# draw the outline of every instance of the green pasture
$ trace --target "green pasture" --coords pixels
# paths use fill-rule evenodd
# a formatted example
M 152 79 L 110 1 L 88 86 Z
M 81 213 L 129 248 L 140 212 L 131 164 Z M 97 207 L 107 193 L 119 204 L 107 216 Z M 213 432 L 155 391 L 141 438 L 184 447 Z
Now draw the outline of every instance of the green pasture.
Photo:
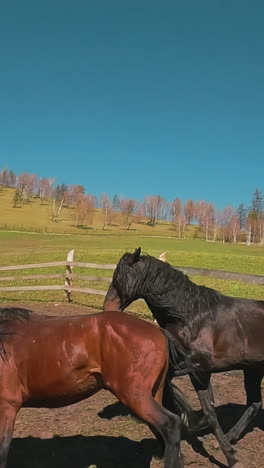
M 163 251 L 167 251 L 167 259 L 172 265 L 181 267 L 190 266 L 264 275 L 264 248 L 257 246 L 234 245 L 206 242 L 199 239 L 185 239 L 181 240 L 170 236 L 151 236 L 144 232 L 95 232 L 85 235 L 34 234 L 0 231 L 0 266 L 47 262 L 61 260 L 66 260 L 67 253 L 71 248 L 75 250 L 75 261 L 99 263 L 116 263 L 124 252 L 132 251 L 140 245 L 143 253 L 159 256 Z M 192 280 L 199 284 L 215 288 L 228 295 L 264 299 L 264 293 L 263 286 L 234 281 L 224 280 L 208 277 L 193 276 Z M 0 301 L 21 303 L 30 302 L 42 302 L 47 301 L 60 302 L 65 300 L 63 291 L 32 291 L 28 292 L 2 292 Z M 15 281 L 0 281 L 0 287 L 20 285 L 26 285 L 25 281 L 18 278 L 22 275 L 33 274 L 64 273 L 64 267 L 57 267 L 5 272 L 0 272 L 0 276 L 17 276 Z M 74 293 L 73 298 L 74 302 L 83 304 L 102 310 L 103 296 Z M 95 270 L 75 268 L 74 271 L 88 275 L 112 276 L 112 270 Z M 108 286 L 107 282 L 100 283 L 76 281 L 76 285 L 106 290 Z M 131 310 L 145 316 L 149 315 L 147 309 L 142 301 L 138 301 L 130 306 Z M 63 279 L 30 280 L 26 284 L 63 284 Z

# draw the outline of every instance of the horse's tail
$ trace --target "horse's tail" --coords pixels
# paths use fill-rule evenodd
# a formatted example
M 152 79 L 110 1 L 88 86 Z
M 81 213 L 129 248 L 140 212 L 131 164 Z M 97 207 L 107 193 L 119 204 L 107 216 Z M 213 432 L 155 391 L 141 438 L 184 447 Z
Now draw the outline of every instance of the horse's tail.
M 195 421 L 195 414 L 193 409 L 185 399 L 183 394 L 180 390 L 171 380 L 176 375 L 196 374 L 195 370 L 192 365 L 181 343 L 178 342 L 177 338 L 172 335 L 167 330 L 161 329 L 166 338 L 169 357 L 169 367 L 165 382 L 163 396 L 163 406 L 174 413 L 179 415 L 182 421 L 182 423 L 188 433 L 192 432 L 196 429 L 193 427 L 196 426 Z
M 160 328 L 161 332 L 165 335 L 167 341 L 167 345 L 169 357 L 169 369 L 168 373 L 171 377 L 187 375 L 192 375 L 198 379 L 197 371 L 195 367 L 190 358 L 190 354 L 177 337 L 173 335 L 167 330 Z
M 172 383 L 168 375 L 167 376 L 164 387 L 163 396 L 163 406 L 171 412 L 180 416 L 183 425 L 189 432 L 192 416 L 193 411 L 191 407 L 185 399 L 182 393 L 176 385 Z

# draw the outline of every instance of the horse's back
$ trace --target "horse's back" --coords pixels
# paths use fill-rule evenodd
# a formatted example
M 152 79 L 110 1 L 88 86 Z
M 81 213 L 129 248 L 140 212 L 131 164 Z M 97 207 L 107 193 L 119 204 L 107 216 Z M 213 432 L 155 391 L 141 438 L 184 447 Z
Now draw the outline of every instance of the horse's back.
M 166 340 L 160 330 L 153 325 L 142 320 L 124 313 L 114 312 L 107 312 L 79 316 L 65 317 L 45 317 L 36 315 L 21 319 L 17 318 L 11 319 L 0 327 L 0 334 L 7 332 L 3 337 L 3 344 L 8 356 L 8 361 L 1 360 L 1 367 L 5 366 L 5 374 L 11 376 L 11 370 L 20 389 L 24 405 L 31 406 L 53 406 L 71 403 L 87 397 L 101 389 L 104 385 L 115 392 L 115 382 L 120 390 L 123 381 L 125 387 L 132 378 L 133 383 L 137 375 L 139 380 L 146 379 L 145 385 L 152 386 L 158 374 L 167 364 Z
M 226 303 L 224 300 L 218 307 L 215 316 L 215 324 L 213 328 L 214 354 L 214 370 L 226 368 L 237 368 L 239 362 L 241 369 L 252 363 L 260 363 L 264 361 L 264 301 L 240 298 L 236 298 L 226 297 Z
M 21 392 L 21 396 L 24 406 L 45 406 L 49 407 L 66 405 L 87 397 L 102 388 L 102 384 L 95 375 L 100 373 L 99 350 L 99 344 L 96 319 L 88 316 L 66 317 L 46 317 L 34 315 L 27 320 L 15 320 L 7 322 L 5 329 L 8 333 L 3 342 L 8 359 L 0 361 L 6 375 L 10 374 L 11 369 L 16 373 Z M 90 338 L 87 340 L 87 333 Z
M 167 353 L 166 340 L 163 334 L 158 327 L 151 323 L 123 312 L 105 312 L 101 314 L 98 323 L 103 337 L 104 343 L 116 343 L 121 349 L 121 342 L 125 352 L 137 349 L 138 354 L 139 353 L 145 354 L 151 350 L 155 351 L 163 355 Z
M 101 348 L 102 356 L 102 374 L 106 383 L 106 388 L 109 388 L 122 401 L 127 404 L 124 396 L 129 388 L 136 398 L 140 398 L 143 392 L 149 392 L 150 395 L 163 385 L 168 369 L 168 355 L 166 339 L 158 327 L 150 323 L 122 312 L 104 312 L 101 318 L 102 338 L 104 344 Z

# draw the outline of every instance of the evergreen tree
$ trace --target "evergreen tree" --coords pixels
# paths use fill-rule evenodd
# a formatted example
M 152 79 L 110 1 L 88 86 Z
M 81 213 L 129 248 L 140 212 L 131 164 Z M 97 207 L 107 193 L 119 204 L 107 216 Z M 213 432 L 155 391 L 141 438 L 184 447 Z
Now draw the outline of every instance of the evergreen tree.
M 117 194 L 115 194 L 112 201 L 112 205 L 114 210 L 119 210 L 120 208 L 120 200 Z
M 13 208 L 17 208 L 20 203 L 21 203 L 22 199 L 20 190 L 16 188 L 13 198 Z
M 264 210 L 264 201 L 262 193 L 262 191 L 256 188 L 256 190 L 254 191 L 252 200 L 251 205 L 251 209 L 252 215 L 254 215 L 256 219 L 259 219 L 261 216 Z
M 14 187 L 15 187 L 16 183 L 16 175 L 11 169 L 9 172 L 9 186 Z
M 239 221 L 240 227 L 240 229 L 245 229 L 246 225 L 247 214 L 247 210 L 244 204 L 240 204 L 237 209 L 237 216 Z

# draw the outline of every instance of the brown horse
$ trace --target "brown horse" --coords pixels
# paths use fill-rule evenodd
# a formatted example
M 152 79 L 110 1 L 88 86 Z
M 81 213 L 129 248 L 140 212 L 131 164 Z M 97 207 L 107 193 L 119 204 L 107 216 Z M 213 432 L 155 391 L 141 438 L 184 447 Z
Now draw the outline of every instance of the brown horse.
M 167 409 L 162 404 L 163 389 L 166 388 L 174 398 L 176 407 L 180 404 L 181 412 L 185 411 L 185 403 L 181 394 L 167 376 L 174 356 L 169 357 L 169 350 L 174 347 L 169 334 L 147 322 L 120 312 L 112 312 L 70 317 L 51 317 L 39 315 L 25 309 L 5 308 L 0 311 L 0 468 L 6 468 L 8 451 L 12 438 L 14 424 L 17 413 L 21 407 L 59 407 L 69 405 L 89 397 L 102 389 L 107 389 L 126 405 L 140 418 L 147 423 L 154 434 L 165 446 L 165 468 L 183 468 L 183 463 L 180 450 L 181 422 L 180 417 Z
M 104 302 L 104 310 L 124 310 L 130 303 L 139 298 L 143 298 L 152 312 L 159 325 L 172 333 L 178 343 L 178 349 L 184 348 L 186 353 L 182 355 L 182 374 L 188 373 L 186 365 L 186 354 L 188 358 L 188 368 L 195 367 L 197 375 L 190 377 L 198 395 L 204 414 L 218 441 L 226 457 L 230 467 L 237 466 L 235 452 L 229 441 L 238 439 L 240 435 L 260 410 L 262 406 L 261 391 L 261 381 L 264 375 L 264 301 L 259 301 L 225 296 L 214 290 L 194 283 L 184 274 L 167 263 L 147 255 L 140 255 L 141 251 L 137 249 L 133 254 L 127 253 L 122 256 L 113 275 L 113 280 L 110 286 Z M 244 371 L 245 388 L 247 395 L 247 411 L 227 435 L 223 434 L 214 410 L 210 379 L 212 372 L 228 371 L 232 369 L 240 369 Z

